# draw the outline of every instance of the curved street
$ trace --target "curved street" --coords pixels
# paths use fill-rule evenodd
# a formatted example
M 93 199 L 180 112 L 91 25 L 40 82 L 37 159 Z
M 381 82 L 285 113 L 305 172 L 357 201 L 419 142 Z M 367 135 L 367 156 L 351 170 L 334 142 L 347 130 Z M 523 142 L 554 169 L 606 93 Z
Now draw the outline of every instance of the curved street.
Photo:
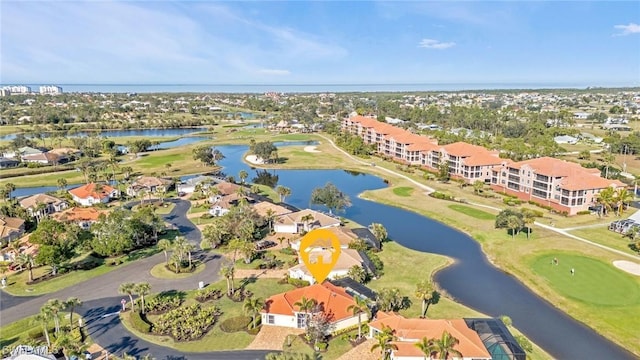
M 85 328 L 94 341 L 111 353 L 120 354 L 126 352 L 131 355 L 142 356 L 149 353 L 160 359 L 213 359 L 246 360 L 263 359 L 266 353 L 272 351 L 228 351 L 209 353 L 194 353 L 184 354 L 169 348 L 149 343 L 130 334 L 122 325 L 117 314 L 120 308 L 120 300 L 124 297 L 118 293 L 118 287 L 125 282 L 149 282 L 154 293 L 169 290 L 195 290 L 201 280 L 206 284 L 218 281 L 221 259 L 219 255 L 196 252 L 193 256 L 198 257 L 206 264 L 206 268 L 201 272 L 185 279 L 168 280 L 158 279 L 150 275 L 151 268 L 157 264 L 166 261 L 162 253 L 127 264 L 118 269 L 92 279 L 55 292 L 35 297 L 19 297 L 0 291 L 0 318 L 4 325 L 37 313 L 46 301 L 55 298 L 64 300 L 69 297 L 78 297 L 84 304 L 78 310 L 85 318 Z M 190 207 L 190 202 L 179 199 L 169 199 L 164 201 L 175 203 L 175 207 L 168 215 L 162 216 L 166 221 L 174 225 L 186 239 L 198 246 L 201 239 L 201 232 L 186 216 Z M 136 206 L 137 201 L 126 205 L 128 207 Z

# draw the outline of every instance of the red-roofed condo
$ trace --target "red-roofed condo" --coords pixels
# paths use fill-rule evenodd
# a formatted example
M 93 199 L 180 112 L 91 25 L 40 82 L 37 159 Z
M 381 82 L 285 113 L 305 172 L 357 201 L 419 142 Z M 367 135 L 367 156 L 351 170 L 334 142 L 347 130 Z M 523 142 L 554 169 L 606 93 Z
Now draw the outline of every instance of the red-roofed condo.
M 72 196 L 73 200 L 82 205 L 89 206 L 99 203 L 108 203 L 112 199 L 117 198 L 119 194 L 118 190 L 108 185 L 91 183 L 69 190 L 69 192 Z
M 535 202 L 541 205 L 549 206 L 558 211 L 573 215 L 586 210 L 591 206 L 595 205 L 599 192 L 608 187 L 618 188 L 627 186 L 620 181 L 601 178 L 599 169 L 587 169 L 578 164 L 548 157 L 534 159 L 506 164 L 492 169 L 491 187 L 495 190 L 516 196 L 522 200 Z
M 358 315 L 354 315 L 353 312 L 348 310 L 349 306 L 357 304 L 352 296 L 346 293 L 345 289 L 334 285 L 328 282 L 320 284 L 316 284 L 272 296 L 266 300 L 264 309 L 262 311 L 262 324 L 266 326 L 278 326 L 302 329 L 306 327 L 306 322 L 309 315 L 305 310 L 300 308 L 299 304 L 303 298 L 315 301 L 316 306 L 310 312 L 321 312 L 330 319 L 331 327 L 329 332 L 333 332 L 346 328 L 358 325 Z M 363 323 L 369 318 L 366 313 L 359 314 Z

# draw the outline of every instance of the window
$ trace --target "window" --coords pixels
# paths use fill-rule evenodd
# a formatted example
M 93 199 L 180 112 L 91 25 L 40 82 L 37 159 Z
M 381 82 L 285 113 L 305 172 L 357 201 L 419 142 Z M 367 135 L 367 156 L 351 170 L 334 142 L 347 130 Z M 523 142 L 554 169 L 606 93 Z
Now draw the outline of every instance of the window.
M 268 314 L 267 315 L 267 323 L 270 324 L 274 324 L 275 322 L 275 320 L 274 315 Z

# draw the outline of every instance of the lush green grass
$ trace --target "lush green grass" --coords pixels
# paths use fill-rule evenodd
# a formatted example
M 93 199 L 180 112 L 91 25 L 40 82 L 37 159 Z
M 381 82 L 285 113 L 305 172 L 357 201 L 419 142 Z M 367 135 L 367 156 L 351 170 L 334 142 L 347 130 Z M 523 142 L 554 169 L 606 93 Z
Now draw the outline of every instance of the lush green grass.
M 451 209 L 480 220 L 495 220 L 495 215 L 488 213 L 484 211 L 462 205 L 454 204 L 447 206 Z
M 410 196 L 414 189 L 411 187 L 396 187 L 394 188 L 393 189 L 393 193 L 398 196 L 401 196 L 406 197 Z
M 607 226 L 603 225 L 602 227 L 595 227 L 581 229 L 570 231 L 570 233 L 583 238 L 600 244 L 632 254 L 635 252 L 628 246 L 632 243 L 630 237 L 625 237 L 621 234 L 608 230 Z
M 353 348 L 348 340 L 343 339 L 341 334 L 338 336 L 333 338 L 330 342 L 326 352 L 320 353 L 320 358 L 323 360 L 331 360 L 339 358 L 342 355 Z M 286 338 L 283 344 L 283 349 L 285 353 L 300 354 L 305 354 L 313 358 L 314 350 L 299 337 L 291 335 L 292 339 L 291 346 L 288 346 Z M 345 335 L 356 335 L 358 330 L 353 330 Z
M 164 262 L 163 262 L 156 265 L 150 270 L 150 274 L 156 278 L 165 279 L 178 279 L 187 278 L 199 273 L 205 269 L 206 265 L 203 263 L 196 263 L 196 269 L 192 272 L 176 273 L 167 269 Z
M 32 316 L 26 317 L 9 324 L 3 324 L 0 328 L 0 348 L 3 348 L 7 346 L 14 346 L 22 344 L 28 344 L 34 340 L 30 338 L 29 333 L 32 332 L 42 331 L 42 324 L 36 320 L 36 315 Z M 61 319 L 61 326 L 65 326 L 69 325 L 69 312 L 63 312 L 60 317 Z M 51 327 L 49 333 L 53 340 L 54 332 L 53 325 L 53 321 L 50 321 L 49 326 Z M 77 319 L 79 319 L 79 315 L 74 312 L 73 325 L 77 327 Z
M 532 270 L 548 282 L 556 291 L 565 296 L 588 304 L 606 306 L 623 306 L 640 304 L 640 286 L 631 276 L 609 264 L 589 257 L 563 253 L 547 253 L 536 258 L 531 265 Z M 552 264 L 554 258 L 558 259 L 558 265 Z M 573 267 L 575 274 L 570 274 Z
M 7 277 L 8 285 L 4 290 L 9 293 L 16 296 L 33 296 L 45 294 L 57 291 L 76 284 L 81 283 L 127 265 L 133 261 L 145 257 L 150 256 L 158 252 L 157 248 L 153 247 L 134 251 L 127 255 L 120 257 L 125 263 L 115 266 L 111 266 L 106 263 L 90 270 L 81 270 L 71 271 L 58 277 L 35 284 L 27 285 L 28 276 L 28 272 L 24 271 Z M 43 266 L 33 270 L 34 278 L 41 276 L 50 272 L 52 270 L 47 266 Z
M 244 349 L 252 342 L 255 337 L 244 332 L 225 333 L 220 328 L 220 323 L 225 320 L 230 318 L 244 315 L 242 308 L 242 302 L 236 303 L 224 296 L 220 299 L 212 303 L 205 304 L 204 306 L 209 306 L 213 304 L 219 307 L 223 313 L 216 323 L 206 336 L 197 341 L 185 342 L 176 342 L 168 336 L 157 336 L 138 332 L 133 328 L 128 312 L 120 316 L 123 321 L 123 325 L 136 336 L 153 343 L 160 345 L 174 348 L 180 351 L 189 352 L 203 352 L 223 350 Z M 278 279 L 235 279 L 236 288 L 243 286 L 254 293 L 254 296 L 264 299 L 272 295 L 290 290 L 293 286 L 286 284 L 278 284 Z M 208 286 L 219 289 L 226 293 L 226 280 L 221 281 Z M 186 304 L 190 304 L 196 301 L 192 298 L 195 292 L 191 291 L 187 296 Z M 153 321 L 158 316 L 149 316 L 149 320 Z

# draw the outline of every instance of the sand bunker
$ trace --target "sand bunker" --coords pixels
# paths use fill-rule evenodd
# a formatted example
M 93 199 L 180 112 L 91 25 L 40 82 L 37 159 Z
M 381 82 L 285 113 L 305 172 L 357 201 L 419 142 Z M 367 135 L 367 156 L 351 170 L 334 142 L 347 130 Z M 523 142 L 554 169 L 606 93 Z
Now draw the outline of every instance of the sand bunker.
M 629 273 L 639 276 L 640 276 L 640 264 L 629 261 L 623 260 L 615 260 L 617 261 L 613 261 L 614 266 Z
M 251 164 L 260 165 L 264 164 L 264 162 L 261 158 L 260 160 L 256 155 L 249 155 L 245 157 L 245 160 Z
M 304 149 L 305 152 L 315 153 L 319 153 L 322 151 L 316 150 L 317 146 L 306 146 Z

